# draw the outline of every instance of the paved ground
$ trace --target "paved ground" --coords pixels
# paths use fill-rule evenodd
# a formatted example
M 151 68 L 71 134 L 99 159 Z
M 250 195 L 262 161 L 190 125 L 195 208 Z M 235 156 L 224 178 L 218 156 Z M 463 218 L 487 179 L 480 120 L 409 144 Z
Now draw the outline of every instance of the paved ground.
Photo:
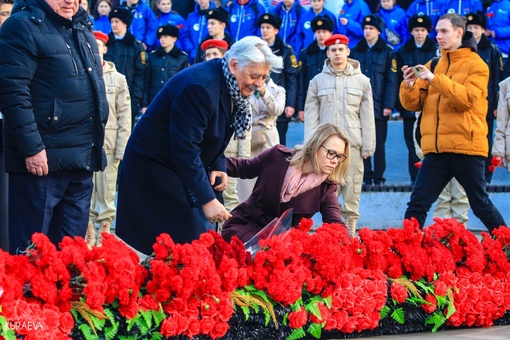
M 496 340 L 510 339 L 510 326 L 496 326 L 489 328 L 470 328 L 454 330 L 440 331 L 436 333 L 414 333 L 398 335 L 390 335 L 386 336 L 363 338 L 366 339 L 393 340 L 441 340 L 445 339 L 452 340 Z

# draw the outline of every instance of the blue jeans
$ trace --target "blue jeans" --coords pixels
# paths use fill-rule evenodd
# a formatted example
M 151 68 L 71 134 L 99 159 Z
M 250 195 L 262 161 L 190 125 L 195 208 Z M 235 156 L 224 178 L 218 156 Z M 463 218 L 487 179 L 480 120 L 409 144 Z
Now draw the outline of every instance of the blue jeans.
M 92 171 L 60 171 L 58 172 L 51 172 L 46 176 L 37 176 L 30 174 L 9 174 L 9 250 L 13 255 L 19 250 L 23 250 L 29 245 L 32 234 L 36 232 L 47 234 L 52 242 L 57 245 L 64 236 L 84 236 L 87 228 L 92 190 Z
M 427 213 L 432 205 L 437 199 L 442 190 L 454 176 L 465 189 L 472 210 L 489 231 L 506 224 L 502 216 L 489 198 L 486 190 L 485 171 L 485 157 L 448 153 L 442 153 L 440 154 L 427 154 L 424 159 L 417 176 L 415 185 L 405 215 L 406 220 L 414 216 L 423 228 Z

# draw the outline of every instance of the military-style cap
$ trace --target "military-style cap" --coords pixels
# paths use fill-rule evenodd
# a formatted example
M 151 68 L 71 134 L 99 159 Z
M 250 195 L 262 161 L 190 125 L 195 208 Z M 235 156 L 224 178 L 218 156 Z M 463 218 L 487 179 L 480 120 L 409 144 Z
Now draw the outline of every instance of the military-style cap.
M 321 16 L 316 16 L 311 22 L 311 26 L 312 30 L 314 33 L 318 30 L 326 30 L 332 32 L 334 31 L 334 24 L 330 17 L 328 16 L 323 16 L 319 15 Z
M 227 11 L 222 7 L 218 7 L 220 8 L 215 8 L 208 10 L 206 16 L 207 20 L 212 19 L 214 19 L 224 23 L 228 25 L 230 21 L 230 16 L 228 11 Z
M 339 34 L 335 34 L 333 35 L 325 41 L 325 46 L 328 47 L 331 45 L 336 44 L 343 44 L 348 45 L 349 43 L 349 38 L 344 35 Z
M 487 28 L 487 24 L 485 15 L 480 11 L 475 12 L 477 13 L 471 12 L 466 15 L 466 19 L 467 19 L 466 25 L 478 25 L 485 29 Z
M 259 27 L 264 23 L 270 24 L 271 25 L 276 29 L 280 29 L 282 24 L 282 20 L 280 17 L 270 13 L 264 13 L 259 17 L 258 21 L 258 25 Z
M 176 26 L 169 24 L 168 24 L 158 28 L 157 33 L 157 38 L 159 39 L 162 35 L 170 36 L 178 38 L 179 36 L 179 30 Z
M 410 31 L 417 27 L 421 27 L 425 28 L 429 33 L 432 29 L 432 22 L 429 16 L 425 15 L 420 15 L 414 14 L 409 20 L 408 26 Z
M 100 31 L 94 31 L 93 33 L 96 40 L 99 40 L 102 41 L 105 45 L 108 41 L 108 35 Z
M 117 18 L 123 22 L 129 27 L 131 24 L 133 19 L 133 15 L 128 7 L 118 7 L 109 12 L 109 17 L 108 15 L 110 22 L 112 18 Z
M 371 14 L 366 16 L 363 20 L 362 25 L 363 28 L 368 25 L 368 26 L 372 26 L 376 28 L 379 32 L 383 32 L 385 25 L 384 20 L 380 17 L 379 16 L 374 14 Z
M 208 39 L 201 44 L 201 48 L 204 52 L 208 49 L 213 48 L 217 48 L 225 50 L 228 50 L 228 44 L 225 40 L 215 39 Z

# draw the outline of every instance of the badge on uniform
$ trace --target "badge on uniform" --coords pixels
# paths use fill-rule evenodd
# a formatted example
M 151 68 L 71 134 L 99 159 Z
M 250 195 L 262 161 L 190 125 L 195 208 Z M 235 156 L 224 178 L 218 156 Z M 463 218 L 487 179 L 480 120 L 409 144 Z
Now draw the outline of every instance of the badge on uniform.
M 297 61 L 297 59 L 295 55 L 291 55 L 290 58 L 291 62 L 291 66 L 294 68 L 295 68 L 299 67 L 299 65 Z

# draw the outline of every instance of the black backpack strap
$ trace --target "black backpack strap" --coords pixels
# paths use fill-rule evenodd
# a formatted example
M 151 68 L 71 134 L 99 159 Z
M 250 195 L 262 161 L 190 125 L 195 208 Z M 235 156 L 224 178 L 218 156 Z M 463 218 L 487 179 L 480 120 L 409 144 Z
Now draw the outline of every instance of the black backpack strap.
M 438 62 L 440 58 L 441 57 L 434 57 L 431 62 L 430 70 L 433 74 L 434 73 L 435 67 L 436 67 Z

